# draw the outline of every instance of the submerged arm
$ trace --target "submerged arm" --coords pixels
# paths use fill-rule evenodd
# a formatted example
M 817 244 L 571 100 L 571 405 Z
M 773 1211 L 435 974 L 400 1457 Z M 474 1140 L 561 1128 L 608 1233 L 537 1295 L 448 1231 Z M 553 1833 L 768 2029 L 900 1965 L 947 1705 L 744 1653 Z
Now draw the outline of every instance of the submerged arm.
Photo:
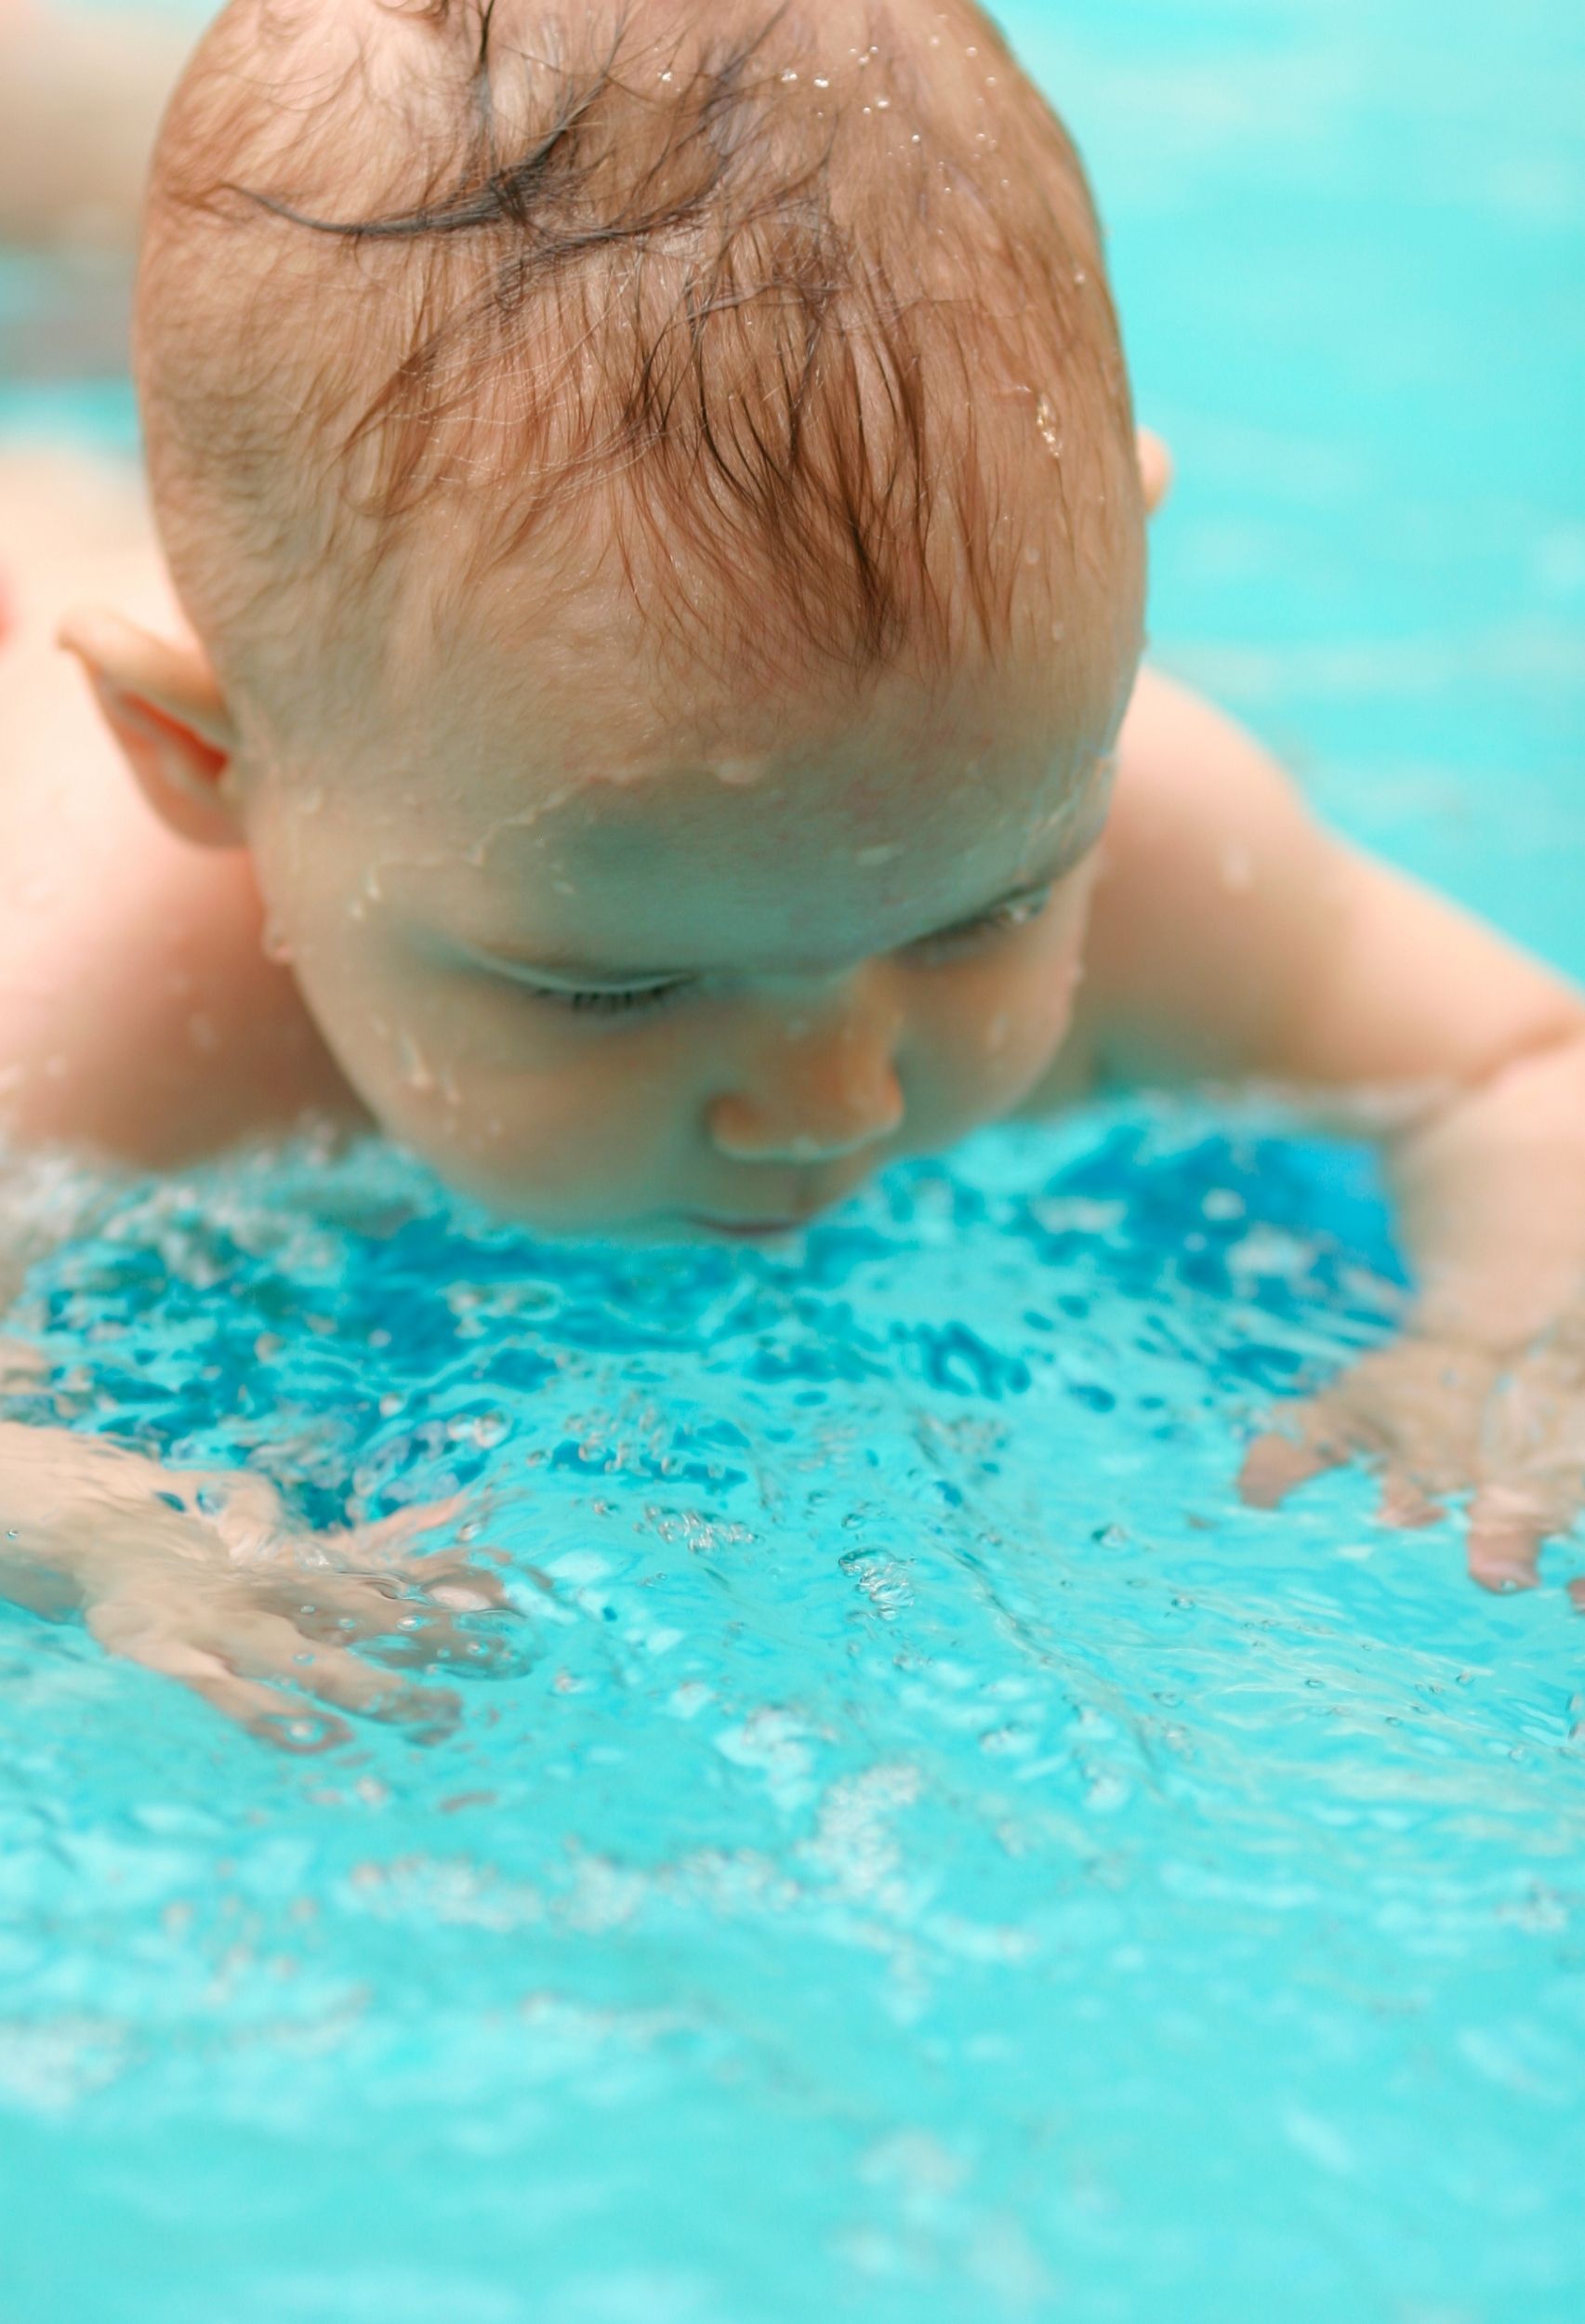
M 260 1737 L 295 1749 L 319 1749 L 347 1737 L 340 1712 L 402 1723 L 429 1736 L 448 1730 L 461 1711 L 456 1696 L 366 1661 L 352 1648 L 372 1645 L 405 1666 L 489 1666 L 491 1649 L 458 1631 L 457 1616 L 506 1606 L 499 1580 L 452 1552 L 415 1557 L 413 1542 L 454 1515 L 452 1507 L 406 1511 L 386 1522 L 318 1536 L 295 1529 L 272 1485 L 254 1472 L 178 1472 L 106 1440 L 0 1420 L 0 1596 L 52 1620 L 78 1613 L 104 1649 L 177 1680 Z

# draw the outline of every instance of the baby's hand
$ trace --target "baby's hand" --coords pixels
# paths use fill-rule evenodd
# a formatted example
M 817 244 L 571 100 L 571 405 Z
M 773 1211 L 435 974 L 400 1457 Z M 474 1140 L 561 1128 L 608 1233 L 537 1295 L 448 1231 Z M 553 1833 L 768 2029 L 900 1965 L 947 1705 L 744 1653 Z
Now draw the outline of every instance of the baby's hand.
M 1539 1551 L 1547 1540 L 1567 1532 L 1585 1508 L 1585 1307 L 1565 1317 L 1515 1357 L 1410 1335 L 1362 1359 L 1251 1446 L 1239 1480 L 1242 1497 L 1254 1507 L 1277 1507 L 1295 1488 L 1330 1469 L 1358 1459 L 1383 1475 L 1381 1518 L 1389 1524 L 1410 1528 L 1436 1522 L 1449 1496 L 1471 1496 L 1465 1525 L 1468 1570 L 1474 1580 L 1493 1591 L 1535 1587 Z M 1585 1580 L 1569 1586 L 1575 1604 L 1585 1612 Z
M 339 1711 L 402 1723 L 429 1740 L 455 1725 L 461 1708 L 456 1694 L 393 1674 L 351 1651 L 377 1643 L 384 1657 L 412 1666 L 487 1665 L 489 1651 L 458 1630 L 457 1616 L 508 1605 L 499 1579 L 451 1552 L 417 1557 L 411 1544 L 455 1515 L 456 1503 L 404 1512 L 382 1523 L 316 1535 L 293 1530 L 276 1490 L 256 1472 L 171 1472 L 118 1446 L 59 1431 L 0 1426 L 0 1593 L 49 1617 L 78 1610 L 106 1650 L 177 1679 L 257 1736 L 290 1750 L 322 1750 L 349 1736 Z M 310 1710 L 298 1695 L 331 1708 Z

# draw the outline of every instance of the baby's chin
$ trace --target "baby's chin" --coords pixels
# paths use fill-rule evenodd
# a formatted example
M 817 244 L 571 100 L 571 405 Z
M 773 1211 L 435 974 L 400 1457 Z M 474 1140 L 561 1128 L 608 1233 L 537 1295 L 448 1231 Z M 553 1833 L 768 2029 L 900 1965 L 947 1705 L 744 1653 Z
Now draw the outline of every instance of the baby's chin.
M 698 1252 L 712 1248 L 774 1248 L 790 1245 L 810 1227 L 831 1216 L 840 1205 L 834 1203 L 789 1215 L 769 1214 L 759 1217 L 680 1208 L 636 1217 L 548 1216 L 530 1204 L 488 1204 L 493 1212 L 535 1238 L 556 1243 L 601 1245 L 620 1249 Z
M 658 1197 L 651 1204 L 603 1208 L 586 1198 L 574 1206 L 525 1190 L 467 1182 L 452 1170 L 438 1171 L 453 1192 L 535 1238 L 564 1244 L 599 1244 L 627 1248 L 692 1250 L 784 1246 L 833 1215 L 875 1176 L 874 1168 L 859 1171 L 850 1169 L 842 1182 L 825 1190 L 805 1190 L 795 1201 L 744 1193 L 732 1201 Z

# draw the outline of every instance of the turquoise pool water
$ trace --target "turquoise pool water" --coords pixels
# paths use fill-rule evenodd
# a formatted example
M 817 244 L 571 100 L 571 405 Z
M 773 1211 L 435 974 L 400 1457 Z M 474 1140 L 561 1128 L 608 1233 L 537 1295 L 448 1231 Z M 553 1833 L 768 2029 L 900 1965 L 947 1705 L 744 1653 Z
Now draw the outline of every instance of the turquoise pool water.
M 41 1170 L 20 1191 L 79 1230 L 34 1270 L 7 1327 L 48 1361 L 33 1408 L 193 1461 L 260 1465 L 313 1521 L 465 1489 L 514 1564 L 510 1661 L 470 1683 L 461 1732 L 429 1750 L 371 1728 L 346 1755 L 277 1758 L 70 1629 L 0 1611 L 0 2324 L 1571 2324 L 1585 2309 L 1585 1634 L 1562 1593 L 1581 1544 L 1552 1553 L 1544 1592 L 1497 1602 L 1468 1588 L 1453 1527 L 1406 1538 L 1377 1528 L 1366 1479 L 1333 1478 L 1281 1517 L 1244 1512 L 1231 1494 L 1242 1434 L 1269 1404 L 1380 1333 L 1397 1297 L 1389 1225 L 1363 1158 L 1246 1121 L 1138 1103 L 896 1174 L 790 1254 L 632 1259 L 533 1245 L 456 1208 L 390 1154 L 243 1163 L 171 1184 L 113 1188 Z M 1143 416 L 1174 439 L 1182 482 L 1158 539 L 1155 650 L 1280 744 L 1332 815 L 1583 973 L 1585 491 L 1578 423 L 1585 41 L 1573 10 L 1299 0 L 1036 7 L 1004 13 L 1082 139 L 1105 200 Z

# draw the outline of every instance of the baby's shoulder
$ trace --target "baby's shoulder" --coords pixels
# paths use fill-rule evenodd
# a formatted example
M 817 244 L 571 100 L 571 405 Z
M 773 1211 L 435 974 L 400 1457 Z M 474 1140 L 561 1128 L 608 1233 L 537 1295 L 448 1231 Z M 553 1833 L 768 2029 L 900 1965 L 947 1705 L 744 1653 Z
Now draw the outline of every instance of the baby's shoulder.
M 306 1109 L 340 1110 L 346 1096 L 289 974 L 264 957 L 261 910 L 246 853 L 197 849 L 168 833 L 139 794 L 97 715 L 80 672 L 54 645 L 54 627 L 72 598 L 115 589 L 148 549 L 129 533 L 100 568 L 87 549 L 94 519 L 79 527 L 75 545 L 30 557 L 20 517 L 24 493 L 0 466 L 0 561 L 13 618 L 0 652 L 0 1131 L 12 1140 L 83 1143 L 140 1165 L 174 1164 L 243 1136 L 289 1125 Z M 71 505 L 50 496 L 46 505 L 71 527 Z
M 1175 927 L 1185 940 L 1229 918 L 1259 918 L 1327 843 L 1296 782 L 1266 747 L 1235 720 L 1180 682 L 1151 667 L 1142 671 L 1119 735 L 1116 793 L 1102 843 L 1095 937 L 1102 944 L 1113 933 L 1129 953 L 1155 928 Z
M 1336 888 L 1335 852 L 1289 774 L 1252 734 L 1215 706 L 1159 671 L 1143 672 L 1119 737 L 1116 797 L 1098 855 L 1078 1032 L 1102 1054 L 1129 1057 L 1142 1072 L 1168 1076 L 1215 1071 L 1217 1060 L 1251 1047 L 1241 1029 L 1261 1020 L 1291 981 L 1290 959 L 1315 951 L 1314 924 Z

